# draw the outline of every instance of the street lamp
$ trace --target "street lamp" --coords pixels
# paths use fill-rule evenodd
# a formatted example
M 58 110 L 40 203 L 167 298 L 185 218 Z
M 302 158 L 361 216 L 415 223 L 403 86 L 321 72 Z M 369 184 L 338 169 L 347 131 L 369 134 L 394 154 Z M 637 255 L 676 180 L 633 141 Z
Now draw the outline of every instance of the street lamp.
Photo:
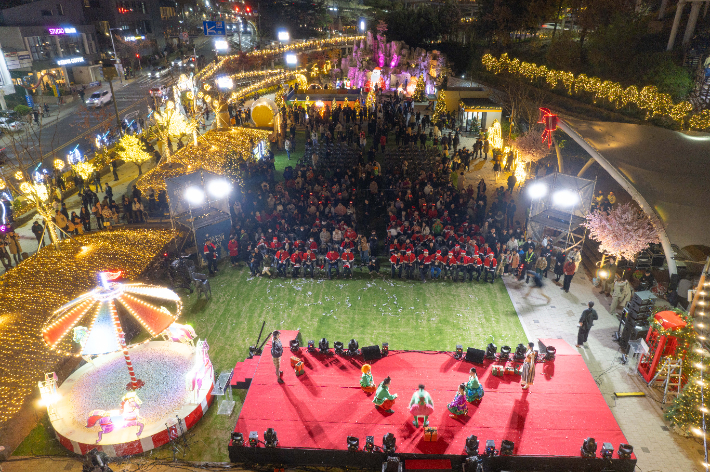
M 228 76 L 225 76 L 217 78 L 216 82 L 217 86 L 221 89 L 226 89 L 231 90 L 234 86 L 233 79 Z
M 194 225 L 194 218 L 192 212 L 192 206 L 194 205 L 198 206 L 204 204 L 205 194 L 201 187 L 195 186 L 191 186 L 186 189 L 184 193 L 184 197 L 188 204 L 191 225 L 195 242 L 197 256 L 200 258 L 200 252 L 198 246 L 198 242 Z
M 279 30 L 277 33 L 277 37 L 280 42 L 288 42 L 290 38 L 289 32 L 285 30 Z
M 118 57 L 117 56 L 113 35 L 111 31 L 117 30 L 115 31 L 123 31 L 123 29 L 121 28 L 109 28 L 109 33 L 111 40 L 114 54 L 114 58 L 118 61 L 120 61 Z M 119 74 L 119 79 L 122 84 L 122 74 Z
M 298 62 L 297 55 L 292 53 L 289 53 L 285 55 L 285 59 L 286 65 L 291 66 L 296 66 Z
M 216 50 L 219 51 L 225 51 L 229 49 L 229 45 L 227 41 L 223 39 L 218 39 L 220 40 L 215 40 L 214 45 Z
M 366 28 L 366 24 L 365 19 L 362 19 L 362 17 L 359 21 L 359 28 L 360 32 L 364 32 Z

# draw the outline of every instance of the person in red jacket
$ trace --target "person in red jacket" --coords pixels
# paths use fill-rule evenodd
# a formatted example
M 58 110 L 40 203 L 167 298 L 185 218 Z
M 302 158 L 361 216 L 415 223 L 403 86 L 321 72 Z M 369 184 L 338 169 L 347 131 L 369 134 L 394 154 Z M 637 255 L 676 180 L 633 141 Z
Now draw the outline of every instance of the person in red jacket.
M 458 254 L 454 253 L 456 260 L 456 273 L 454 276 L 454 282 L 458 282 L 459 278 L 463 281 L 465 281 L 466 275 L 466 256 L 465 252 L 458 251 Z
M 230 257 L 232 267 L 235 267 L 237 265 L 239 252 L 238 249 L 239 246 L 236 235 L 232 235 L 228 244 L 228 249 Z
M 277 261 L 277 272 L 284 277 L 286 277 L 286 270 L 290 261 L 290 257 L 289 252 L 283 249 L 279 249 L 276 253 L 275 257 Z
M 491 283 L 495 282 L 495 276 L 497 265 L 497 261 L 491 252 L 486 256 L 486 260 L 484 262 L 484 266 L 486 270 L 486 273 L 484 277 L 484 282 L 486 282 L 490 273 L 491 277 Z
M 295 278 L 299 277 L 299 274 L 301 266 L 302 258 L 302 254 L 300 250 L 296 249 L 291 256 L 290 260 L 292 265 L 292 277 Z
M 307 249 L 306 253 L 302 253 L 301 260 L 302 265 L 304 270 L 304 277 L 308 275 L 309 271 L 312 279 L 314 276 L 314 268 L 316 261 L 316 255 L 311 249 Z
M 391 271 L 391 278 L 395 278 L 395 274 L 397 271 L 400 279 L 402 275 L 402 261 L 401 256 L 394 252 L 390 255 Z
M 468 276 L 468 280 L 469 282 L 473 280 L 473 275 L 475 268 L 475 256 L 470 256 L 466 253 L 464 260 L 465 260 L 466 268 L 466 273 Z
M 328 280 L 332 279 L 332 269 L 335 267 L 336 277 L 339 277 L 339 269 L 338 262 L 340 258 L 340 254 L 336 251 L 330 248 L 326 255 L 327 264 Z
M 447 257 L 446 262 L 446 268 L 445 279 L 447 275 L 450 281 L 451 280 L 452 280 L 455 274 L 457 260 L 456 262 L 456 257 L 450 252 Z
M 424 253 L 419 256 L 420 270 L 420 276 L 423 283 L 427 282 L 426 281 L 426 276 L 430 269 L 431 263 L 433 258 L 425 248 Z
M 343 264 L 343 271 L 344 277 L 348 275 L 352 278 L 352 269 L 351 267 L 355 256 L 351 252 L 350 248 L 346 247 L 344 252 L 341 257 Z
M 272 241 L 269 246 L 270 251 L 271 249 L 271 254 L 275 254 L 277 252 L 282 248 L 282 244 L 279 242 L 277 237 L 274 237 Z
M 407 279 L 414 279 L 414 267 L 416 260 L 416 255 L 412 253 L 412 249 L 407 249 L 405 254 L 402 257 L 404 265 L 405 271 L 405 275 Z
M 475 256 L 474 257 L 474 262 L 475 270 L 477 274 L 477 281 L 480 281 L 480 277 L 482 273 L 483 267 L 483 261 L 480 256 L 480 254 L 479 254 Z

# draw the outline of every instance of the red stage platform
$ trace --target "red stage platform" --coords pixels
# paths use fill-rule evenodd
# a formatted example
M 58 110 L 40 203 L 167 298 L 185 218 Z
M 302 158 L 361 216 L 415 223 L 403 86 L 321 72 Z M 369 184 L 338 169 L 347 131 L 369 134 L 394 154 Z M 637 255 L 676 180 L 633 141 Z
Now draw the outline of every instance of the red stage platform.
M 351 357 L 309 353 L 303 347 L 297 355 L 304 360 L 306 374 L 298 378 L 290 366 L 289 341 L 298 334 L 294 331 L 282 332 L 284 384 L 277 384 L 268 342 L 251 384 L 235 428 L 247 438 L 250 431 L 257 431 L 261 440 L 268 427 L 276 429 L 279 441 L 277 449 L 346 450 L 346 436 L 358 437 L 362 448 L 366 436 L 374 436 L 376 446 L 382 445 L 382 436 L 391 431 L 396 436 L 397 454 L 411 454 L 419 457 L 463 454 L 466 437 L 473 434 L 479 438 L 481 454 L 487 439 L 495 440 L 497 449 L 505 438 L 515 443 L 514 455 L 580 457 L 580 448 L 585 437 L 594 437 L 599 445 L 609 441 L 616 448 L 626 440 L 583 360 L 576 350 L 561 340 L 540 340 L 546 345 L 554 345 L 557 350 L 556 361 L 537 365 L 535 383 L 529 391 L 521 390 L 519 375 L 494 376 L 491 372 L 492 360 L 475 366 L 486 394 L 479 406 L 469 404 L 469 416 L 451 419 L 446 406 L 453 398 L 458 385 L 467 381 L 471 363 L 454 359 L 451 352 L 390 351 L 387 357 L 370 362 L 376 384 L 389 375 L 392 379 L 390 391 L 399 395 L 392 415 L 374 408 L 371 395 L 367 395 L 359 387 L 360 367 L 364 362 L 362 356 Z M 438 442 L 424 442 L 422 427 L 415 428 L 407 408 L 413 392 L 421 382 L 434 399 L 435 413 L 430 418 L 430 425 L 438 428 Z

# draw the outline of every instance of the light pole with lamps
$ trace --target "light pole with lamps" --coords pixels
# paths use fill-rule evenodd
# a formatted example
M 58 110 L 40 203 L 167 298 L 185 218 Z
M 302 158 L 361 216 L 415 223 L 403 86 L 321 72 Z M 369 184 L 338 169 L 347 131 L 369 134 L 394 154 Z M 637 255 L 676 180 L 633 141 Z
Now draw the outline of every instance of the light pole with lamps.
M 114 59 L 115 59 L 120 62 L 119 58 L 117 56 L 113 35 L 111 32 L 115 30 L 120 31 L 122 31 L 122 28 L 109 28 L 109 34 L 111 39 L 114 55 Z M 122 84 L 122 74 L 118 74 L 119 76 L 120 81 Z

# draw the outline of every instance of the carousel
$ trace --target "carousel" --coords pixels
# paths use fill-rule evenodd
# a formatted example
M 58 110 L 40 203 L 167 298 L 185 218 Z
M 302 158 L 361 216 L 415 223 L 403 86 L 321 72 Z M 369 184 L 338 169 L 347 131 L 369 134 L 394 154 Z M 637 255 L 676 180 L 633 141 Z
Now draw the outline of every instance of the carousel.
M 208 353 L 207 341 L 197 339 L 191 326 L 176 323 L 182 308 L 179 296 L 168 288 L 137 283 L 119 283 L 120 272 L 100 272 L 98 286 L 56 310 L 42 329 L 42 338 L 51 349 L 68 355 L 81 356 L 85 361 L 59 386 L 55 373 L 48 373 L 39 385 L 42 404 L 47 407 L 49 417 L 59 442 L 73 452 L 83 455 L 95 448 L 111 457 L 125 456 L 147 451 L 174 440 L 193 426 L 206 412 L 212 400 L 214 372 Z

